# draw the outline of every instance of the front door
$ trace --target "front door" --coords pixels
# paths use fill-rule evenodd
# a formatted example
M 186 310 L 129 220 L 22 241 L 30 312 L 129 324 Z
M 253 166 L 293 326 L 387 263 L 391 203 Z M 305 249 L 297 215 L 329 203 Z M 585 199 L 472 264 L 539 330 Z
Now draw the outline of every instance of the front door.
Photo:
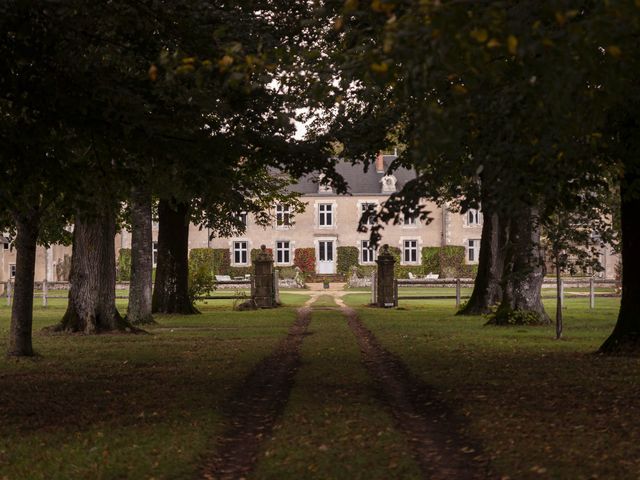
M 334 241 L 328 240 L 322 240 L 318 242 L 318 249 L 317 256 L 318 260 L 317 265 L 317 272 L 320 274 L 331 274 L 335 273 L 334 248 Z

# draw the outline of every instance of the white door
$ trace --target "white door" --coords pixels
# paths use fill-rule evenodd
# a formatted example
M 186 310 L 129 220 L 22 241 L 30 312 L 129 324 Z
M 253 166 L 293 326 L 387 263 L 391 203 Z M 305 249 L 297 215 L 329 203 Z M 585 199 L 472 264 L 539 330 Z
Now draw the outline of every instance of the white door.
M 330 240 L 322 240 L 318 242 L 317 260 L 318 258 L 317 267 L 317 272 L 320 274 L 331 274 L 335 273 L 334 248 L 334 242 Z

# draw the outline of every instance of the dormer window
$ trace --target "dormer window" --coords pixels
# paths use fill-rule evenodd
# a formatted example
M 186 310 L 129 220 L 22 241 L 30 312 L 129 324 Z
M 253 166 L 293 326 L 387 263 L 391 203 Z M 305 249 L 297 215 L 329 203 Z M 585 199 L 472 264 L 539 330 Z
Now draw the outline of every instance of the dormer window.
M 318 193 L 333 193 L 333 190 L 330 181 L 324 181 L 325 175 L 326 174 L 320 174 L 318 177 Z
M 396 191 L 396 186 L 397 180 L 395 176 L 393 175 L 385 175 L 380 181 L 382 184 L 382 193 L 392 193 Z

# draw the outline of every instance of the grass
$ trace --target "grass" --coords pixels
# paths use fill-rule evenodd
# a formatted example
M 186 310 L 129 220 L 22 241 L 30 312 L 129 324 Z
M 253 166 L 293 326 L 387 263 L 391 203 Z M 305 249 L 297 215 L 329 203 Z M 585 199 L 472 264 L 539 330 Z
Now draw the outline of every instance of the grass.
M 246 312 L 231 311 L 228 305 L 199 304 L 203 315 L 187 316 L 157 316 L 158 325 L 149 328 L 151 335 L 44 336 L 40 328 L 57 322 L 64 312 L 66 302 L 57 300 L 45 309 L 35 308 L 34 345 L 40 357 L 24 360 L 0 359 L 0 478 L 4 479 L 139 478 L 173 479 L 194 478 L 201 458 L 221 425 L 220 405 L 256 363 L 271 352 L 278 341 L 285 336 L 296 314 L 292 309 Z M 9 309 L 3 305 L 0 309 L 0 341 L 5 344 L 8 327 Z
M 222 427 L 221 405 L 247 374 L 284 337 L 296 314 L 292 307 L 302 305 L 309 295 L 281 292 L 284 309 L 247 312 L 232 311 L 233 300 L 200 301 L 201 316 L 158 316 L 158 325 L 148 328 L 153 335 L 45 336 L 40 329 L 61 319 L 67 301 L 63 299 L 52 300 L 46 309 L 36 306 L 34 345 L 41 357 L 25 360 L 0 359 L 0 480 L 104 478 L 196 478 L 199 462 Z M 487 327 L 481 318 L 455 316 L 454 300 L 406 301 L 397 309 L 368 309 L 369 292 L 359 291 L 344 296 L 384 346 L 401 357 L 408 367 L 468 420 L 467 430 L 490 454 L 498 477 L 514 479 L 640 479 L 640 359 L 600 357 L 592 354 L 612 330 L 620 301 L 615 298 L 596 298 L 596 310 L 588 309 L 588 298 L 567 298 L 565 314 L 565 339 L 555 341 L 553 327 Z M 317 310 L 302 348 L 302 364 L 288 405 L 271 438 L 265 442 L 254 479 L 305 478 L 416 478 L 420 476 L 405 441 L 375 398 L 370 379 L 363 368 L 356 342 L 340 312 Z M 6 342 L 9 314 L 4 299 L 0 299 L 0 342 Z M 334 299 L 323 295 L 314 306 L 331 307 Z M 555 302 L 547 300 L 548 313 L 554 312 Z M 118 301 L 122 312 L 127 303 Z
M 263 479 L 302 478 L 309 479 L 348 479 L 421 478 L 418 468 L 412 459 L 405 439 L 395 431 L 391 419 L 375 399 L 370 379 L 361 364 L 359 350 L 343 316 L 339 312 L 315 311 L 308 335 L 302 347 L 303 365 L 296 378 L 296 383 L 284 415 L 275 427 L 273 437 L 266 442 L 258 467 L 252 478 Z
M 385 346 L 403 359 L 410 368 L 469 420 L 469 431 L 492 454 L 494 467 L 503 478 L 521 479 L 556 478 L 586 479 L 595 478 L 640 478 L 640 424 L 636 421 L 640 412 L 640 360 L 625 358 L 606 358 L 592 354 L 612 330 L 619 305 L 619 299 L 597 299 L 596 310 L 588 310 L 588 299 L 568 299 L 565 314 L 565 340 L 554 340 L 553 327 L 545 328 L 517 327 L 513 328 L 485 327 L 481 318 L 455 317 L 452 301 L 413 302 L 403 309 L 381 310 L 360 307 L 360 315 Z M 549 300 L 546 305 L 549 312 L 553 312 L 554 302 Z M 360 299 L 355 295 L 349 300 L 355 304 Z

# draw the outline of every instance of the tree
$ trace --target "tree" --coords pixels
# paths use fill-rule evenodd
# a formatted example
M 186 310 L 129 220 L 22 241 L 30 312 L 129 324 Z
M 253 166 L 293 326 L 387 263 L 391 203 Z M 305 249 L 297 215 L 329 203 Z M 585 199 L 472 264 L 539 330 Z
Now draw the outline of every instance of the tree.
M 152 235 L 152 200 L 150 192 L 142 188 L 134 187 L 131 192 L 129 209 L 131 220 L 131 272 L 129 296 L 129 300 L 126 319 L 134 325 L 154 323 L 152 312 L 152 272 L 153 268 Z

